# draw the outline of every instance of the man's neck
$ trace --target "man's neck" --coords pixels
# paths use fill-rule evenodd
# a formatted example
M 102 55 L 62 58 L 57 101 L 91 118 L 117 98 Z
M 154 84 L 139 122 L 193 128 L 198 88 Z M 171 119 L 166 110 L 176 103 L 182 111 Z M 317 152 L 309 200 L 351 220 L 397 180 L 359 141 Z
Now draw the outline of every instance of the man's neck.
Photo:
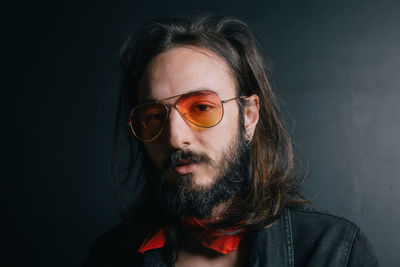
M 228 207 L 230 202 L 225 202 L 227 203 L 222 203 L 216 206 L 212 209 L 211 215 L 207 218 L 205 219 L 212 220 L 219 220 L 226 212 L 227 207 Z

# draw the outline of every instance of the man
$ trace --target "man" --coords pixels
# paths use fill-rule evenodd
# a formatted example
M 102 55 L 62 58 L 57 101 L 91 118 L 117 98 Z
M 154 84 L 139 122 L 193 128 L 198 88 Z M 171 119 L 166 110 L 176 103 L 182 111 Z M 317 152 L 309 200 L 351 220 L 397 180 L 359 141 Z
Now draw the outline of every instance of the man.
M 280 114 L 276 99 L 271 89 L 269 65 L 260 45 L 245 23 L 238 20 L 214 16 L 202 16 L 190 19 L 155 20 L 141 27 L 134 38 L 128 42 L 122 55 L 123 85 L 120 101 L 120 121 L 129 121 L 131 133 L 131 145 L 139 151 L 133 158 L 142 159 L 142 171 L 146 182 L 139 197 L 130 210 L 128 218 L 121 224 L 97 240 L 85 262 L 85 266 L 377 266 L 377 260 L 369 243 L 357 226 L 343 219 L 304 207 L 307 202 L 297 194 L 293 151 L 290 139 Z

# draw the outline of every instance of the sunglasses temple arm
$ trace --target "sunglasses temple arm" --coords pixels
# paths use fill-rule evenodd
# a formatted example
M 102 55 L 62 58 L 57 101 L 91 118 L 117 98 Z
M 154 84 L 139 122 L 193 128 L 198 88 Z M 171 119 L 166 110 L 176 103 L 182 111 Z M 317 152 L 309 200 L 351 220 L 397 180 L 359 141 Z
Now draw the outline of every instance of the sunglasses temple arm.
M 225 103 L 236 99 L 245 99 L 248 97 L 244 96 L 237 96 L 239 97 L 235 97 L 230 99 L 225 100 L 221 100 L 221 103 Z

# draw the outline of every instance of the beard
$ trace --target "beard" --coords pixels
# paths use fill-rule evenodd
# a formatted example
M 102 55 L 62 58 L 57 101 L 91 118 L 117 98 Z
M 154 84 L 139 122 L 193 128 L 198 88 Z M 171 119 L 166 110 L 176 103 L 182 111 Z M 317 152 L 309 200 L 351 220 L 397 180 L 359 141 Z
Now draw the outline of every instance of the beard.
M 205 153 L 196 153 L 189 150 L 178 150 L 171 154 L 166 165 L 170 171 L 175 167 L 177 162 L 184 159 L 195 163 L 208 164 L 215 168 L 217 173 L 213 180 L 213 184 L 209 186 L 195 186 L 192 173 L 179 176 L 178 181 L 172 185 L 163 178 L 153 179 L 153 185 L 154 193 L 153 197 L 164 216 L 173 219 L 182 219 L 188 217 L 192 217 L 200 219 L 208 218 L 212 214 L 213 208 L 223 203 L 227 203 L 235 196 L 243 196 L 248 192 L 250 176 L 250 147 L 244 138 L 243 134 L 239 134 L 237 140 L 232 143 L 220 156 L 219 162 L 213 162 Z

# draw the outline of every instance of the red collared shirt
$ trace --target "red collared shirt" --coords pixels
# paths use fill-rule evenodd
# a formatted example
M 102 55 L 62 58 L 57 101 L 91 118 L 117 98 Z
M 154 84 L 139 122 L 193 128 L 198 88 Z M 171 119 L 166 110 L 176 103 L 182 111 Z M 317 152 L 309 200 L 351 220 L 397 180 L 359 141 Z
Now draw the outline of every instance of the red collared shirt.
M 242 232 L 237 234 L 227 235 L 220 232 L 213 231 L 203 232 L 207 231 L 207 227 L 200 220 L 193 218 L 187 219 L 183 222 L 183 227 L 194 230 L 190 232 L 194 238 L 198 240 L 202 245 L 213 250 L 223 254 L 228 254 L 232 252 L 237 250 L 240 241 L 242 237 Z M 143 253 L 149 250 L 160 248 L 164 246 L 166 241 L 167 233 L 166 227 L 163 227 L 156 232 L 156 233 L 152 235 L 147 237 L 140 247 L 138 252 Z M 227 230 L 233 230 L 232 228 Z

